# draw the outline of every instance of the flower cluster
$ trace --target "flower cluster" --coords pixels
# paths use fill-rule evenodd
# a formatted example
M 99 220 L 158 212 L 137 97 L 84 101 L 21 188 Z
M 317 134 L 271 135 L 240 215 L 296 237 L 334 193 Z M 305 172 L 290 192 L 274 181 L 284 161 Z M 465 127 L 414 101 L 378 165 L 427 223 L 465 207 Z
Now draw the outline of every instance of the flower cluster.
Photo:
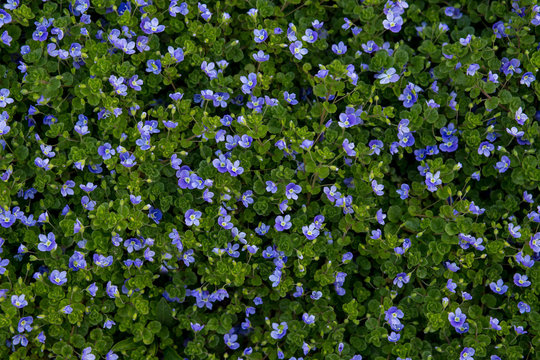
M 339 1 L 331 5 L 324 1 L 205 2 L 188 0 L 84 0 L 29 2 L 6 0 L 0 5 L 0 278 L 0 358 L 131 359 L 286 359 L 420 359 L 526 358 L 539 335 L 537 263 L 540 259 L 538 184 L 540 180 L 538 84 L 540 6 L 526 0 L 503 2 Z

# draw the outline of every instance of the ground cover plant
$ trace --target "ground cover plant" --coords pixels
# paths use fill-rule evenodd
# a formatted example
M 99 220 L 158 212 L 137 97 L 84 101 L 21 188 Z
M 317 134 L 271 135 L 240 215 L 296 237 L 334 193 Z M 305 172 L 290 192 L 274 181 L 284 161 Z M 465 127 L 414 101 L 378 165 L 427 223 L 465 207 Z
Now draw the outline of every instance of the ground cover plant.
M 288 360 L 540 359 L 540 270 L 534 263 L 540 259 L 539 126 L 540 6 L 535 1 L 345 0 L 239 0 L 202 2 L 174 0 L 52 0 L 36 1 L 2 0 L 0 14 L 0 359 L 165 360 L 198 359 Z

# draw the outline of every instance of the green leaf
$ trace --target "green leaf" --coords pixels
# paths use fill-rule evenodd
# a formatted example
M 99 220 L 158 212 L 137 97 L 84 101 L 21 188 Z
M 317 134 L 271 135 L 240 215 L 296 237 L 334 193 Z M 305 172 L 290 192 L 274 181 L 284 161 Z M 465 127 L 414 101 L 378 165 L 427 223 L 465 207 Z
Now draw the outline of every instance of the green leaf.
M 122 352 L 131 350 L 136 349 L 138 345 L 134 342 L 132 338 L 122 340 L 118 342 L 113 346 L 112 350 L 115 352 Z
M 169 347 L 168 347 L 164 350 L 163 359 L 164 360 L 183 360 L 173 348 Z
M 166 300 L 167 299 L 161 298 L 157 304 L 156 311 L 157 316 L 157 320 L 163 325 L 170 326 L 172 323 L 172 311 L 169 305 Z
M 388 219 L 391 222 L 400 222 L 402 218 L 402 210 L 400 206 L 396 205 L 391 205 L 393 206 L 390 206 L 387 213 Z

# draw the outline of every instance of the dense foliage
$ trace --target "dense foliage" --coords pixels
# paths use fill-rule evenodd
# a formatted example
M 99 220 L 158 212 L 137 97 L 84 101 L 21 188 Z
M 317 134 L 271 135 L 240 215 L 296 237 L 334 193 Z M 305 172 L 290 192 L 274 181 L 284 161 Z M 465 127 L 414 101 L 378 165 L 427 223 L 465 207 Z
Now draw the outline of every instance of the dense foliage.
M 540 260 L 539 152 L 540 88 L 535 76 L 540 63 L 540 6 L 533 0 L 504 1 L 374 0 L 236 0 L 199 2 L 176 0 L 51 0 L 37 1 L 3 0 L 0 13 L 0 359 L 198 359 L 347 359 L 540 359 L 540 272 L 534 261 Z

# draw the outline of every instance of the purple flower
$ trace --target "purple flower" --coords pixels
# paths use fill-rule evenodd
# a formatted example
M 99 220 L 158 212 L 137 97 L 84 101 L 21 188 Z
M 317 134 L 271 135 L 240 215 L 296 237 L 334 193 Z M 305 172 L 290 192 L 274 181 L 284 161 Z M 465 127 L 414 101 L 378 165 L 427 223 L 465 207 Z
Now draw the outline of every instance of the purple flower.
M 279 204 L 279 208 L 282 214 L 283 213 L 288 209 L 288 200 L 286 199 L 284 200 Z
M 500 172 L 498 173 L 503 173 L 507 171 L 510 166 L 511 163 L 509 158 L 507 156 L 503 155 L 501 158 L 501 161 L 500 161 L 496 163 L 495 168 Z
M 19 309 L 23 308 L 28 305 L 27 299 L 26 301 L 25 298 L 25 294 L 23 294 L 18 296 L 16 295 L 12 295 L 11 297 L 11 301 L 12 305 Z
M 371 140 L 368 145 L 371 150 L 371 152 L 367 155 L 373 155 L 374 153 L 377 155 L 379 155 L 381 150 L 383 146 L 383 142 L 379 140 Z
M 0 9 L 0 29 L 3 25 L 11 23 L 12 19 L 11 15 L 7 12 L 4 10 Z M 7 5 L 5 5 L 3 6 L 7 8 Z M 15 9 L 10 9 L 13 10 Z
M 296 94 L 285 91 L 284 94 L 284 98 L 289 104 L 294 105 L 298 104 L 298 102 L 296 99 Z
M 302 316 L 302 320 L 307 324 L 313 324 L 315 321 L 315 316 L 313 315 L 307 314 L 309 313 L 304 313 Z
M 508 289 L 508 285 L 504 285 L 504 283 L 502 279 L 499 279 L 496 284 L 495 282 L 490 283 L 490 287 L 492 291 L 496 293 L 501 295 L 505 293 Z
M 276 193 L 277 191 L 277 187 L 275 183 L 271 181 L 266 181 L 266 190 L 267 192 Z
M 12 345 L 16 345 L 20 344 L 21 346 L 25 347 L 28 345 L 28 341 L 26 337 L 26 336 L 18 334 L 12 337 Z
M 254 39 L 255 43 L 261 43 L 265 41 L 267 39 L 268 35 L 267 31 L 264 29 L 254 29 Z
M 86 290 L 89 292 L 92 297 L 95 297 L 98 289 L 95 282 L 88 286 Z
M 370 40 L 365 44 L 362 44 L 362 48 L 365 53 L 370 54 L 379 50 L 379 48 L 377 44 L 374 41 Z
M 73 189 L 71 189 L 75 186 L 75 182 L 71 180 L 69 180 L 62 186 L 61 191 L 62 196 L 73 195 L 74 193 Z
M 460 38 L 459 41 L 462 46 L 466 46 L 467 45 L 471 42 L 472 38 L 471 34 L 469 34 L 464 38 Z
M 201 325 L 198 323 L 190 323 L 191 327 L 193 331 L 198 332 L 202 330 L 205 326 L 206 325 Z
M 524 125 L 525 121 L 528 120 L 528 116 L 524 113 L 523 112 L 522 107 L 519 107 L 515 114 L 515 118 L 516 122 L 518 122 L 519 125 Z
M 519 231 L 521 228 L 521 226 L 515 226 L 511 223 L 509 223 L 508 226 L 509 233 L 510 233 L 512 237 L 516 238 L 520 238 L 521 237 L 521 233 Z
M 308 28 L 307 30 L 306 28 L 305 34 L 306 35 L 302 36 L 302 40 L 308 43 L 314 43 L 318 38 L 318 34 L 316 31 L 312 31 L 314 30 Z
M 146 64 L 147 66 L 146 71 L 157 75 L 158 74 L 161 72 L 161 61 L 159 60 L 157 60 L 149 59 Z
M 331 48 L 334 53 L 338 55 L 342 55 L 346 53 L 347 51 L 347 47 L 341 40 L 338 45 L 334 44 L 333 44 Z
M 25 331 L 30 332 L 32 331 L 32 327 L 31 325 L 33 322 L 33 318 L 32 316 L 28 316 L 20 319 L 18 325 L 18 329 L 19 333 L 23 333 Z
M 448 279 L 446 287 L 450 292 L 454 293 L 456 292 L 455 289 L 457 288 L 457 284 L 451 279 Z
M 227 159 L 227 170 L 231 176 L 235 177 L 242 174 L 244 171 L 244 170 L 240 165 L 240 161 L 238 160 L 234 161 L 234 163 Z
M 2 108 L 7 107 L 5 106 L 14 102 L 14 100 L 8 96 L 10 95 L 10 90 L 6 88 L 2 88 L 1 90 L 0 88 L 0 107 Z
M 111 329 L 112 327 L 112 326 L 116 324 L 116 323 L 112 320 L 109 319 L 104 322 L 103 328 Z
M 444 11 L 446 16 L 450 17 L 455 20 L 460 19 L 462 16 L 462 12 L 461 14 L 460 9 L 452 7 L 448 6 L 450 7 L 445 7 Z
M 492 328 L 498 331 L 499 331 L 503 328 L 499 325 L 499 320 L 496 318 L 494 318 L 490 317 L 490 324 Z
M 9 259 L 4 259 L 0 258 L 0 275 L 1 275 L 5 274 L 6 270 L 6 266 L 9 265 L 10 261 Z M 0 298 L 2 298 L 3 297 L 2 292 L 2 290 L 0 290 Z M 2 251 L 1 247 L 0 249 L 0 253 Z
M 207 61 L 203 61 L 201 64 L 201 68 L 210 79 L 214 79 L 217 78 L 217 70 L 215 70 L 215 65 L 213 62 L 207 63 Z
M 169 14 L 174 17 L 179 13 L 185 16 L 189 13 L 188 7 L 187 3 L 183 2 L 178 7 L 178 0 L 171 0 L 170 4 L 169 5 Z
M 518 67 L 520 66 L 520 62 L 519 60 L 514 58 L 510 60 L 509 60 L 505 57 L 501 60 L 502 64 L 500 70 L 503 73 L 508 76 L 508 75 L 512 75 L 515 73 L 520 73 L 523 71 Z
M 281 231 L 290 229 L 292 225 L 292 223 L 290 221 L 290 215 L 285 215 L 284 217 L 282 216 L 277 216 L 275 220 L 275 226 L 274 226 L 277 231 Z
M 248 190 L 242 194 L 241 200 L 244 206 L 247 208 L 249 205 L 254 203 L 253 197 L 253 192 L 252 190 Z
M 461 334 L 465 333 L 469 331 L 469 324 L 467 323 L 465 323 L 458 327 L 455 327 L 455 331 L 460 334 Z
M 0 37 L 0 41 L 1 41 L 8 46 L 11 46 L 11 40 L 13 40 L 13 39 L 5 29 L 4 31 Z
M 349 19 L 345 17 L 343 20 L 346 22 L 342 25 L 342 29 L 347 30 L 348 30 L 353 24 Z
M 196 211 L 192 209 L 189 209 L 185 214 L 185 222 L 187 226 L 191 226 L 193 225 L 197 226 L 201 225 L 199 220 L 202 214 L 200 211 Z
M 383 25 L 385 29 L 389 30 L 394 33 L 398 33 L 400 31 L 403 24 L 403 19 L 398 15 L 391 11 L 388 11 L 387 15 L 387 19 L 383 20 Z
M 103 159 L 104 160 L 110 159 L 113 154 L 114 156 L 116 152 L 115 151 L 109 143 L 106 143 L 98 147 L 98 153 Z
M 182 48 L 175 48 L 171 46 L 168 46 L 168 52 L 173 60 L 177 63 L 179 63 L 183 61 L 184 59 L 184 52 Z
M 288 327 L 287 323 L 285 322 L 281 322 L 281 324 L 277 323 L 273 323 L 272 326 L 273 331 L 271 333 L 271 337 L 277 340 L 282 338 L 286 335 Z
M 40 242 L 38 245 L 38 250 L 45 252 L 51 251 L 55 249 L 56 249 L 57 245 L 55 241 L 55 237 L 54 233 L 50 232 L 49 232 L 47 236 L 43 235 L 44 234 L 39 234 L 39 238 Z
M 213 106 L 216 107 L 220 107 L 224 108 L 227 106 L 227 102 L 226 102 L 229 98 L 230 97 L 229 93 L 220 92 L 216 92 L 212 100 L 213 100 Z
M 470 212 L 476 215 L 482 215 L 485 211 L 485 209 L 478 206 L 474 204 L 474 202 L 473 200 L 470 204 L 469 209 Z
M 449 137 L 443 137 L 443 141 L 444 142 L 439 145 L 440 150 L 444 152 L 452 152 L 456 150 L 458 146 L 458 138 L 455 136 L 451 136 Z
M 404 200 L 408 198 L 409 194 L 410 186 L 406 184 L 402 184 L 400 189 L 396 190 L 396 191 L 400 196 L 401 199 Z
M 470 76 L 474 76 L 476 73 L 476 71 L 480 69 L 480 65 L 476 64 L 471 64 L 468 68 L 466 73 Z
M 120 293 L 117 286 L 112 284 L 111 281 L 107 281 L 109 282 L 106 285 L 106 292 L 109 297 L 113 299 L 117 297 L 120 297 Z
M 529 313 L 531 311 L 531 307 L 526 303 L 522 301 L 520 301 L 517 306 L 521 314 L 525 313 Z
M 405 273 L 398 273 L 396 277 L 393 282 L 393 284 L 398 286 L 398 288 L 402 288 L 404 284 L 406 284 L 408 283 L 410 279 L 408 275 Z
M 415 144 L 415 139 L 412 133 L 410 132 L 405 133 L 399 132 L 398 135 L 399 143 L 397 144 L 401 147 L 409 147 Z
M 148 217 L 155 221 L 157 225 L 159 222 L 162 218 L 162 213 L 159 209 L 152 207 L 150 207 Z
M 535 252 L 540 252 L 540 232 L 536 232 L 533 236 L 532 235 L 529 244 L 530 248 Z
M 225 215 L 227 216 L 220 216 L 218 219 L 218 224 L 222 227 L 227 230 L 232 229 L 233 225 L 230 221 L 231 220 L 231 216 L 229 215 Z
M 451 312 L 448 314 L 448 318 L 452 326 L 456 328 L 462 326 L 465 322 L 467 317 L 466 315 L 462 313 L 461 309 L 459 307 L 454 311 L 456 312 Z
M 42 42 L 46 40 L 48 36 L 47 27 L 43 26 L 38 26 L 32 35 L 33 40 Z
M 455 272 L 459 270 L 459 266 L 456 265 L 456 263 L 451 263 L 448 261 L 444 263 L 447 269 L 453 272 Z
M 270 56 L 267 54 L 265 54 L 263 50 L 260 50 L 256 53 L 255 53 L 252 55 L 255 60 L 259 62 L 264 62 L 269 60 Z
M 395 68 L 392 67 L 382 73 L 375 75 L 375 78 L 379 79 L 381 84 L 395 83 L 396 82 L 400 79 L 400 77 L 396 72 Z
M 298 198 L 298 194 L 301 192 L 302 188 L 301 186 L 293 183 L 289 183 L 286 187 L 285 192 L 287 199 L 297 200 Z
M 81 360 L 95 360 L 95 355 L 94 355 L 91 353 L 92 349 L 91 347 L 86 347 L 83 351 L 81 355 Z
M 515 127 L 510 128 L 512 129 L 506 128 L 506 132 L 510 135 L 514 137 L 521 138 L 524 134 L 524 132 L 519 130 Z
M 403 106 L 407 108 L 409 108 L 413 106 L 416 102 L 418 98 L 418 92 L 423 91 L 420 87 L 414 84 L 409 82 L 409 83 L 405 88 L 403 92 L 398 98 L 398 100 L 403 101 Z
M 61 271 L 61 272 L 57 270 L 53 270 L 50 275 L 49 278 L 49 279 L 53 284 L 61 286 L 67 282 L 67 272 L 65 271 Z
M 302 229 L 303 234 L 305 235 L 308 240 L 313 240 L 318 237 L 319 233 L 319 231 L 313 223 L 308 226 L 303 226 Z
M 384 195 L 383 188 L 384 190 L 384 185 L 380 184 L 378 184 L 376 180 L 372 180 L 371 184 L 372 188 L 376 195 L 380 196 Z
M 382 208 L 377 211 L 376 216 L 377 221 L 380 225 L 384 225 L 385 223 L 384 219 L 386 218 L 386 214 L 384 214 Z
M 133 89 L 136 91 L 140 91 L 142 90 L 141 85 L 143 85 L 143 81 L 142 79 L 138 79 L 138 75 L 134 74 L 128 81 L 128 85 Z
M 430 192 L 433 192 L 437 190 L 437 186 L 442 184 L 442 182 L 440 178 L 440 171 L 438 171 L 434 174 L 430 173 L 432 172 L 427 172 L 425 182 Z
M 388 341 L 392 342 L 396 342 L 399 341 L 401 335 L 392 331 L 388 337 Z
M 528 279 L 527 275 L 522 275 L 518 273 L 516 273 L 513 278 L 514 282 L 514 284 L 520 287 L 527 287 L 531 285 L 531 283 Z
M 165 30 L 165 26 L 159 24 L 159 20 L 157 18 L 153 18 L 151 21 L 148 17 L 146 17 L 141 21 L 140 26 L 144 33 L 150 35 L 150 34 L 163 32 Z
M 324 22 L 320 22 L 320 21 L 316 19 L 317 20 L 312 21 L 311 25 L 317 30 L 320 30 L 324 24 Z
M 305 48 L 301 48 L 303 46 L 301 41 L 295 41 L 289 45 L 289 49 L 296 59 L 301 60 L 305 54 L 306 55 L 309 51 Z
M 498 83 L 498 76 L 497 74 L 493 74 L 491 70 L 490 70 L 488 74 L 488 80 L 493 83 Z
M 481 142 L 478 148 L 478 154 L 481 155 L 488 157 L 491 155 L 490 151 L 494 151 L 494 145 L 487 141 Z
M 240 79 L 243 84 L 241 88 L 242 92 L 245 94 L 250 94 L 252 89 L 256 86 L 257 82 L 257 75 L 254 73 L 250 73 L 247 77 L 243 76 L 240 77 Z
M 400 324 L 400 323 L 399 319 L 403 318 L 404 314 L 403 311 L 398 308 L 394 306 L 391 306 L 385 313 L 385 319 L 388 323 L 393 324 Z

